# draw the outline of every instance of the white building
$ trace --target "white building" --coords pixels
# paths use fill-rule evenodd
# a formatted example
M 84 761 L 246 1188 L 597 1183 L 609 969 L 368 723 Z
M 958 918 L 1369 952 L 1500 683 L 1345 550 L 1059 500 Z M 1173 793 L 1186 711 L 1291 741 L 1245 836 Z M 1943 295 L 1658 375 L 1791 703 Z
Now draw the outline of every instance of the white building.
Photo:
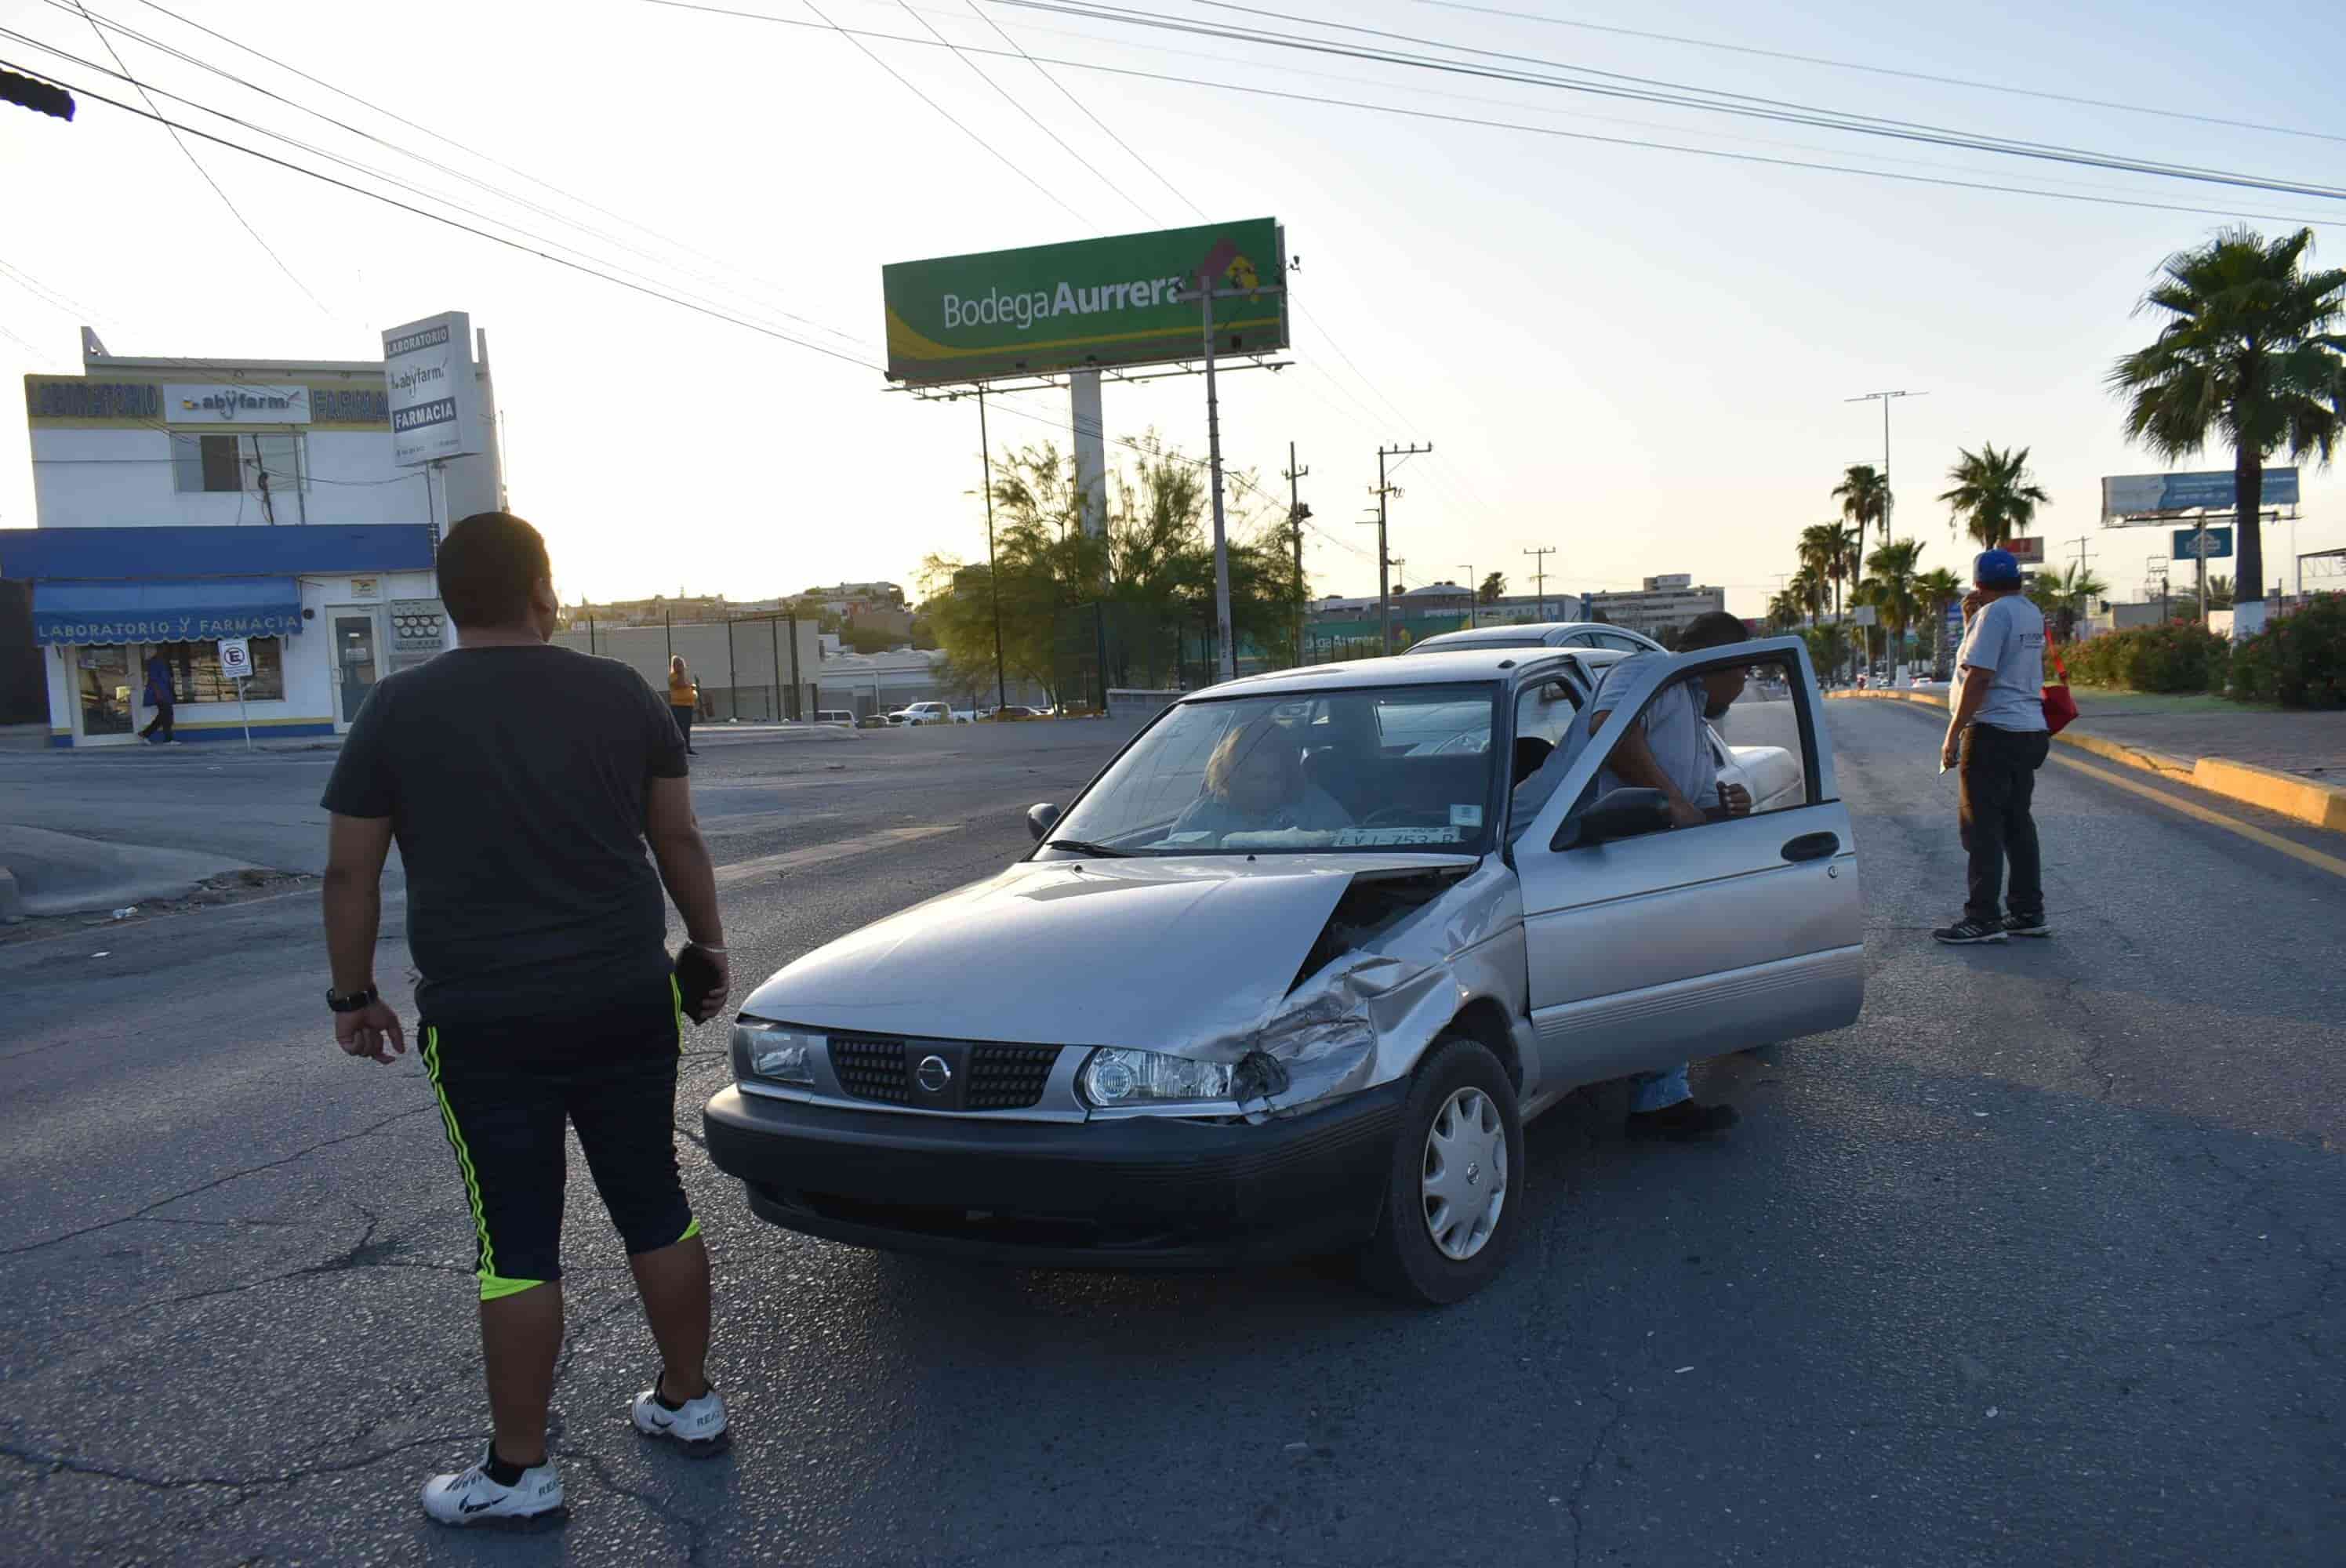
M 1597 592 L 1586 596 L 1592 614 L 1585 618 L 1602 618 L 1610 623 L 1653 637 L 1667 628 L 1681 627 L 1701 614 L 1726 608 L 1723 588 L 1695 585 L 1688 574 L 1645 577 L 1642 591 Z
M 247 637 L 254 671 L 243 692 L 253 731 L 281 737 L 342 733 L 382 675 L 429 657 L 452 640 L 433 570 L 438 535 L 451 519 L 502 506 L 504 493 L 484 334 L 474 369 L 483 427 L 469 433 L 474 453 L 409 468 L 396 465 L 382 361 L 190 361 L 110 355 L 86 331 L 83 375 L 25 377 L 37 527 L 0 532 L 0 577 L 31 583 L 35 635 L 46 668 L 52 746 L 131 744 L 149 718 L 143 670 L 159 654 L 172 676 L 178 738 L 192 741 L 237 737 L 242 720 L 234 683 L 221 677 L 219 639 Z

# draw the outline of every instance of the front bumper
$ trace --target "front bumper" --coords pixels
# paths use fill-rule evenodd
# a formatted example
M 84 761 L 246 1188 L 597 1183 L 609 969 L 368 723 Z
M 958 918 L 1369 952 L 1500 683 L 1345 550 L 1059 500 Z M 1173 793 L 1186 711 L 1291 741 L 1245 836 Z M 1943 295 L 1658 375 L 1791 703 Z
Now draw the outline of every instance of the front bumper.
M 1403 1080 L 1352 1095 L 1322 1109 L 1256 1125 L 1139 1117 L 1058 1124 L 964 1119 L 831 1108 L 722 1090 L 705 1107 L 704 1127 L 712 1163 L 745 1183 L 752 1213 L 788 1228 L 858 1246 L 1053 1268 L 1209 1268 L 1271 1261 L 1347 1248 L 1367 1238 L 1379 1213 L 1407 1083 Z

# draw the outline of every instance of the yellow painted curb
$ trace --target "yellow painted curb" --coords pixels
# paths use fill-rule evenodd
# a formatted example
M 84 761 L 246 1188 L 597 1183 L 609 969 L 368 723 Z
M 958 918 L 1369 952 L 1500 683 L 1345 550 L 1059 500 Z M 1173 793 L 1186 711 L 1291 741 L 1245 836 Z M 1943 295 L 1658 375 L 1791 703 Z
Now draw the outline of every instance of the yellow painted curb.
M 2346 833 L 2346 789 L 2263 767 L 2212 757 L 2198 758 L 2190 779 L 2197 789 L 2263 808 L 2322 829 Z
M 2054 738 L 2056 742 L 2225 799 L 2266 809 L 2326 830 L 2346 833 L 2346 788 L 2217 756 L 2187 759 L 2129 745 L 2071 728 Z M 1945 711 L 1948 701 L 1930 693 L 1842 690 L 1826 694 L 1829 697 L 1905 701 Z

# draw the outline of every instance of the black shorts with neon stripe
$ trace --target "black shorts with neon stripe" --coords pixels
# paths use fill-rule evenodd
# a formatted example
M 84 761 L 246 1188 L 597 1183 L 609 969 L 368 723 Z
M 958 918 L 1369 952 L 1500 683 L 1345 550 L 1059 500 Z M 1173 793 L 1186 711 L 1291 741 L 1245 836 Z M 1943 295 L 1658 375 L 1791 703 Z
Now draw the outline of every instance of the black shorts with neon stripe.
M 421 1020 L 423 1065 L 437 1095 L 444 1127 L 459 1168 L 476 1244 L 476 1268 L 483 1299 L 497 1298 L 560 1278 L 560 1238 L 566 1176 L 566 1125 L 575 1128 L 595 1184 L 630 1256 L 669 1246 L 699 1231 L 680 1182 L 674 1147 L 673 1113 L 683 1024 L 672 982 L 640 1001 L 603 1006 L 588 1016 L 441 1026 Z

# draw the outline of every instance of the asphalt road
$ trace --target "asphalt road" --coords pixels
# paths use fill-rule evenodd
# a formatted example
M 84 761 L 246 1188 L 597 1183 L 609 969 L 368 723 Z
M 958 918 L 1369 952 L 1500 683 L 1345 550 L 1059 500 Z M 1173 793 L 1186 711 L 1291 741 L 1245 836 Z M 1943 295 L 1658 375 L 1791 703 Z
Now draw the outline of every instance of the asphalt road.
M 2346 1254 L 2346 881 L 2067 768 L 2047 768 L 2038 789 L 2056 940 L 1965 951 L 1928 942 L 1961 891 L 1952 801 L 1926 714 L 1850 702 L 1829 709 L 1863 861 L 1871 976 L 1864 1016 L 1849 1031 L 1702 1068 L 1698 1092 L 1735 1099 L 1747 1117 L 1730 1141 L 1692 1150 L 1622 1143 L 1617 1085 L 1576 1096 L 1530 1131 L 1525 1245 L 1494 1288 L 1442 1313 L 1389 1307 L 1325 1268 L 1173 1279 L 980 1270 L 860 1253 L 763 1227 L 688 1142 L 686 1172 L 717 1258 L 717 1370 L 740 1434 L 730 1457 L 694 1466 L 634 1438 L 623 1405 L 655 1367 L 616 1246 L 576 1161 L 556 1444 L 576 1517 L 558 1536 L 474 1539 L 428 1526 L 413 1501 L 423 1475 L 469 1459 L 485 1434 L 461 1192 L 418 1067 L 353 1064 L 331 1046 L 322 958 L 308 901 L 250 904 L 0 948 L 0 1518 L 12 1560 L 46 1563 L 1148 1564 L 2335 1563 L 2346 1517 L 2338 1266 Z M 1024 848 L 1023 804 L 1066 796 L 1096 763 L 1106 738 L 1073 725 L 891 736 L 833 752 L 740 740 L 707 748 L 699 799 L 723 862 L 737 970 L 751 977 L 875 916 L 997 867 Z M 687 1139 L 725 1067 L 716 1025 L 694 1035 L 677 1119 Z M 1729 737 L 1760 740 L 1771 716 L 1753 709 Z

